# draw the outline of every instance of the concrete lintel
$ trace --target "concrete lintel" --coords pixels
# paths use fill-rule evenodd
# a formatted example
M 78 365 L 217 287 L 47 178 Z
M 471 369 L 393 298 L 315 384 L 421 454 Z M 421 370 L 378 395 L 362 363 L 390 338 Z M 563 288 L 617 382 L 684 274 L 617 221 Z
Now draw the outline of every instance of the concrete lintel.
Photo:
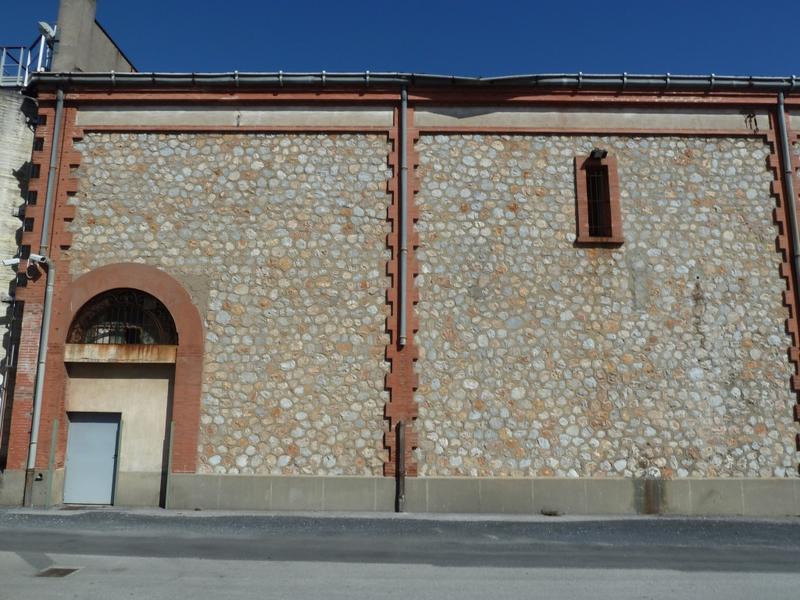
M 177 346 L 173 345 L 137 344 L 65 344 L 65 362 L 114 363 L 176 363 Z
M 105 107 L 101 106 L 80 110 L 77 115 L 77 125 L 89 129 L 93 126 L 174 127 L 277 127 L 392 127 L 393 113 L 391 107 L 337 107 L 333 108 L 317 107 L 273 107 L 269 108 L 243 107 L 222 107 L 200 106 L 190 108 L 163 106 L 133 107 Z
M 431 127 L 477 127 L 562 129 L 566 130 L 581 129 L 615 130 L 620 129 L 643 130 L 716 130 L 750 132 L 757 127 L 759 131 L 767 131 L 769 127 L 768 111 L 764 109 L 753 111 L 753 116 L 749 116 L 749 111 L 715 108 L 708 110 L 653 109 L 637 108 L 564 108 L 556 110 L 544 107 L 441 107 L 415 111 L 415 126 L 422 128 Z

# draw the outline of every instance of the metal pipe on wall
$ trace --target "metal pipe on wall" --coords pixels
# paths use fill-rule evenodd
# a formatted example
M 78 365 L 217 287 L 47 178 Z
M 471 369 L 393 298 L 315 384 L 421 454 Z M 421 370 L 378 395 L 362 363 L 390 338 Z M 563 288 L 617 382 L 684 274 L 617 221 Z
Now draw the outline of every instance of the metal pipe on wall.
M 23 504 L 31 507 L 33 503 L 33 485 L 34 481 L 43 396 L 49 335 L 56 271 L 54 263 L 47 258 L 50 241 L 50 226 L 54 204 L 55 189 L 58 175 L 57 171 L 64 102 L 64 91 L 60 87 L 57 91 L 56 111 L 53 126 L 53 132 L 45 202 L 40 242 L 40 253 L 44 258 L 41 262 L 46 268 L 46 284 L 37 358 L 37 363 L 32 415 L 31 434 L 27 460 Z
M 63 89 L 57 89 L 56 110 L 53 128 L 53 134 L 47 183 L 46 194 L 40 243 L 40 254 L 47 256 L 47 252 L 49 248 L 50 234 L 50 223 L 52 219 L 53 198 L 55 194 L 55 184 L 57 177 L 58 158 L 60 141 L 61 127 L 63 118 L 64 96 Z
M 398 191 L 398 230 L 399 244 L 397 277 L 398 285 L 397 309 L 398 313 L 398 344 L 401 348 L 407 344 L 407 308 L 408 296 L 407 273 L 408 247 L 408 129 L 407 125 L 408 99 L 407 89 L 404 85 L 401 89 L 401 102 L 398 127 L 399 141 L 398 145 L 400 169 Z M 397 512 L 404 512 L 405 508 L 405 424 L 401 420 L 396 426 L 395 450 L 396 458 L 396 489 L 395 508 Z
M 796 197 L 794 187 L 794 175 L 792 166 L 791 153 L 788 137 L 784 99 L 784 95 L 781 91 L 778 95 L 778 112 L 777 117 L 781 151 L 781 161 L 783 169 L 783 179 L 785 183 L 786 199 L 789 216 L 789 226 L 792 245 L 792 263 L 794 270 L 795 278 L 800 277 L 800 232 L 798 228 L 796 208 Z M 797 284 L 797 278 L 794 283 Z
M 406 323 L 407 301 L 407 265 L 408 243 L 407 229 L 408 225 L 407 204 L 408 193 L 407 188 L 408 174 L 407 153 L 407 111 L 408 101 L 407 90 L 404 86 L 401 91 L 401 105 L 399 117 L 399 150 L 400 158 L 399 198 L 398 202 L 399 224 L 398 287 L 398 344 L 402 347 L 406 345 L 407 340 Z
M 405 511 L 405 480 L 406 476 L 405 463 L 405 423 L 401 420 L 396 427 L 396 442 L 395 446 L 396 460 L 396 489 L 395 508 L 396 512 L 401 513 Z
M 44 387 L 47 353 L 49 341 L 49 330 L 52 312 L 52 306 L 56 273 L 56 268 L 54 263 L 47 258 L 39 263 L 46 267 L 46 286 L 40 333 L 34 393 L 31 435 L 26 468 L 24 506 L 32 506 L 33 502 L 32 494 L 35 471 Z

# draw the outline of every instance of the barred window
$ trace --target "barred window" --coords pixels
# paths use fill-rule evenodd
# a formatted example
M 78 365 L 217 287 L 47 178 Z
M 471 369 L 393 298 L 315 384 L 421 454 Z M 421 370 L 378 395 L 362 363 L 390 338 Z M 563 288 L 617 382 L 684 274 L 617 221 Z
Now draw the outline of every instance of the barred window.
M 611 237 L 611 217 L 608 172 L 607 166 L 601 164 L 597 161 L 587 165 L 585 169 L 587 185 L 587 194 L 589 235 L 593 237 Z
M 115 289 L 96 296 L 83 307 L 71 325 L 68 337 L 68 343 L 79 344 L 162 344 L 173 345 L 177 344 L 177 334 L 173 320 L 167 309 L 158 299 L 141 291 L 130 289 Z
M 587 157 L 575 157 L 575 166 L 577 243 L 608 245 L 620 245 L 623 241 L 619 194 L 619 186 L 616 168 L 616 159 L 607 155 L 606 151 L 596 149 Z

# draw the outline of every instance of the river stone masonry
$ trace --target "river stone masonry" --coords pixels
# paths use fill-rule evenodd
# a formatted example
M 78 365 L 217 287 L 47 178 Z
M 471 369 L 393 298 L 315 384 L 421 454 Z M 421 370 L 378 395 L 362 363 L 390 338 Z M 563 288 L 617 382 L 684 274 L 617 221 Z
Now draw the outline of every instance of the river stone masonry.
M 199 472 L 237 474 L 381 475 L 385 454 L 382 442 L 385 374 L 386 262 L 390 257 L 385 244 L 389 145 L 385 135 L 181 134 L 88 133 L 76 146 L 82 155 L 76 217 L 72 225 L 75 241 L 69 253 L 73 278 L 108 263 L 139 262 L 158 266 L 183 283 L 204 318 L 206 335 Z
M 767 158 L 770 151 L 761 139 L 472 135 L 426 135 L 419 140 L 420 269 L 418 430 L 420 474 L 429 476 L 690 477 L 797 477 L 791 378 L 780 272 Z M 616 249 L 575 247 L 574 156 L 585 156 L 593 147 L 607 148 L 618 160 L 625 243 Z

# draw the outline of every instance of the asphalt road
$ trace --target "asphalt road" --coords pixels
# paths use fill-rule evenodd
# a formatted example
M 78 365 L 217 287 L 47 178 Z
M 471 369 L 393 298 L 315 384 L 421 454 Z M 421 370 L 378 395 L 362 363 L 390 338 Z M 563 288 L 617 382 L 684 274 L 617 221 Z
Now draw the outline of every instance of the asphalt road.
M 0 510 L 0 599 L 35 598 L 304 598 L 603 598 L 800 598 L 800 519 L 770 520 L 654 518 L 601 519 L 538 518 L 510 520 L 356 515 L 338 517 L 102 510 L 35 512 Z M 42 577 L 50 568 L 78 569 L 63 577 Z

